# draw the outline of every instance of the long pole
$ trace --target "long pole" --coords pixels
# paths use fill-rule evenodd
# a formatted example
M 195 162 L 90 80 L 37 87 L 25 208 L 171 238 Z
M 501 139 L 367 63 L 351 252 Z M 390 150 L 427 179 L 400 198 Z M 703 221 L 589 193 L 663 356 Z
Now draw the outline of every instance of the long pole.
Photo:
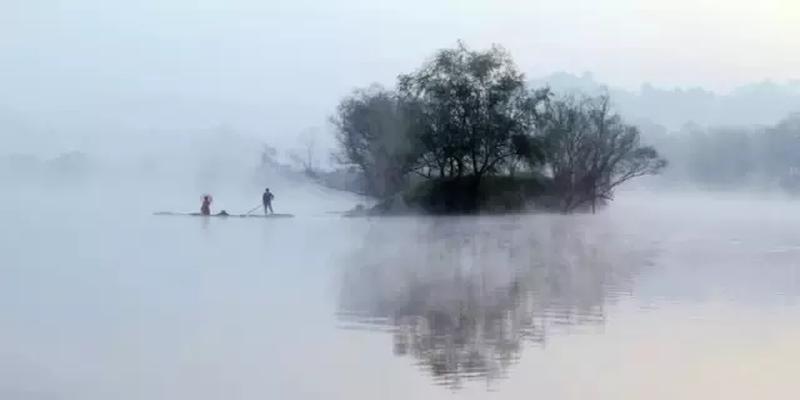
M 246 216 L 250 214 L 255 211 L 261 207 L 263 206 L 260 203 L 259 205 L 249 211 L 245 214 Z

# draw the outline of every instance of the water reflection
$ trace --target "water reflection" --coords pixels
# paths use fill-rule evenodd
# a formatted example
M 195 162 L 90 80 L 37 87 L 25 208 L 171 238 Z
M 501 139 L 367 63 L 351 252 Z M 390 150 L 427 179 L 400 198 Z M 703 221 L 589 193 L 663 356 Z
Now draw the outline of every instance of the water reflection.
M 605 230 L 598 220 L 565 217 L 542 217 L 403 220 L 378 221 L 371 226 L 363 246 L 348 258 L 343 274 L 339 305 L 339 318 L 344 328 L 386 331 L 393 335 L 393 354 L 412 357 L 419 366 L 430 373 L 436 383 L 459 389 L 466 380 L 484 380 L 490 384 L 506 376 L 510 367 L 518 360 L 527 344 L 544 346 L 549 335 L 602 328 L 605 318 L 605 307 L 619 297 L 630 293 L 634 276 L 653 256 L 653 246 L 637 242 L 636 237 Z

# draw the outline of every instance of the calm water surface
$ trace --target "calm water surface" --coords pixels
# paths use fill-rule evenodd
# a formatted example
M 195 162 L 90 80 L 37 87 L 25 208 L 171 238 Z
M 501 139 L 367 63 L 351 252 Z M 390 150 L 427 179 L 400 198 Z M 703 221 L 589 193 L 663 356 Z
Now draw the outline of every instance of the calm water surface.
M 795 375 L 800 352 L 800 272 L 800 207 L 789 201 L 733 198 L 628 195 L 598 215 L 567 216 L 541 215 L 468 218 L 345 219 L 312 211 L 291 220 L 218 220 L 150 216 L 143 205 L 123 213 L 94 203 L 68 209 L 21 200 L 5 205 L 0 233 L 0 399 L 485 399 L 689 399 L 793 398 L 800 388 Z

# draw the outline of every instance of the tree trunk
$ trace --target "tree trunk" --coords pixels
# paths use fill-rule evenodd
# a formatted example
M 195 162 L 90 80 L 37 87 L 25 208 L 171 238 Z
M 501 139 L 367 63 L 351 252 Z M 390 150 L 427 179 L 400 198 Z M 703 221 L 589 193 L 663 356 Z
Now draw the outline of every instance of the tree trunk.
M 470 202 L 468 207 L 475 212 L 480 211 L 481 202 L 480 201 L 480 188 L 481 178 L 482 178 L 480 174 L 474 174 L 470 180 L 469 187 L 469 198 Z

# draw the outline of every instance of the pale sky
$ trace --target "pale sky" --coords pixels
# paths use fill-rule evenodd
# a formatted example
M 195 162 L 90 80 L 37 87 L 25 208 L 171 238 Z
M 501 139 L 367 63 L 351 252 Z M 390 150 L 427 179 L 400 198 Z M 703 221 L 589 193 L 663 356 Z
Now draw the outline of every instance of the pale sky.
M 546 1 L 498 0 L 313 1 L 217 0 L 1 0 L 0 5 L 0 108 L 60 133 L 67 144 L 71 137 L 84 137 L 96 130 L 117 131 L 197 129 L 226 124 L 278 143 L 291 141 L 305 128 L 324 125 L 339 99 L 353 88 L 376 82 L 391 85 L 398 74 L 413 70 L 437 49 L 452 45 L 460 38 L 476 49 L 497 42 L 510 50 L 521 70 L 533 78 L 559 71 L 577 73 L 592 72 L 597 80 L 614 86 L 636 89 L 645 81 L 661 87 L 700 86 L 723 92 L 747 83 L 770 79 L 780 82 L 800 78 L 800 3 L 795 0 L 568 0 Z

